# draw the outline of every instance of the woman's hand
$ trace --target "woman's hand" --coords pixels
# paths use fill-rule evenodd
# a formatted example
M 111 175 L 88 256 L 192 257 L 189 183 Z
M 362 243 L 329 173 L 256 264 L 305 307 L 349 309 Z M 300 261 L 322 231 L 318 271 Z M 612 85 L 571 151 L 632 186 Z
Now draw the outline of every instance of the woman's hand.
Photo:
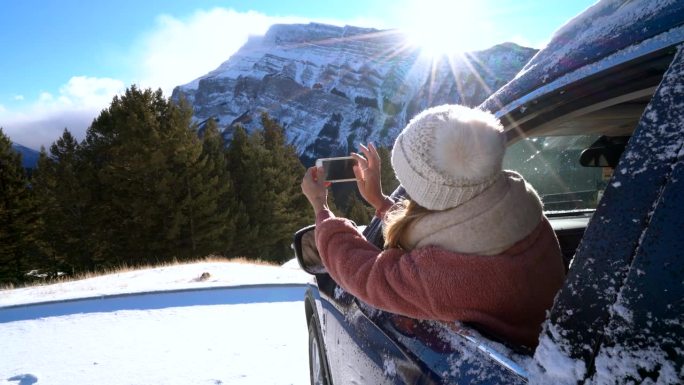
M 381 164 L 380 157 L 375 146 L 371 143 L 367 147 L 360 143 L 360 148 L 365 157 L 357 153 L 351 153 L 351 156 L 355 158 L 357 163 L 354 167 L 354 172 L 359 190 L 363 198 L 372 206 L 377 210 L 381 208 L 387 197 L 383 194 L 381 184 Z
M 310 167 L 305 174 L 302 181 L 301 186 L 302 191 L 313 207 L 316 216 L 322 210 L 327 208 L 327 186 L 323 179 L 324 178 L 317 178 L 318 174 L 322 174 L 322 169 L 314 167 Z

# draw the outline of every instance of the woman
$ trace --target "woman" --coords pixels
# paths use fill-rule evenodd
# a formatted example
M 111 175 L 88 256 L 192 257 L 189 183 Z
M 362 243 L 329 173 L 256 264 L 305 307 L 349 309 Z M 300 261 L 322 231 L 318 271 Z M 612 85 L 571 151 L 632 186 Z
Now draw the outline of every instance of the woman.
M 357 160 L 355 171 L 358 187 L 364 199 L 376 209 L 376 215 L 384 220 L 385 249 L 381 250 L 369 243 L 349 220 L 335 217 L 327 207 L 327 189 L 324 181 L 316 178 L 317 168 L 310 168 L 302 180 L 302 189 L 316 213 L 316 244 L 327 271 L 340 286 L 362 300 L 380 309 L 419 319 L 469 322 L 507 341 L 532 347 L 536 346 L 545 315 L 564 279 L 564 268 L 559 245 L 551 226 L 543 214 L 541 202 L 533 188 L 516 172 L 501 170 L 505 144 L 501 125 L 492 114 L 461 106 L 447 105 L 429 109 L 416 116 L 397 137 L 392 152 L 392 167 L 409 197 L 407 201 L 396 204 L 381 191 L 379 155 L 373 145 L 360 147 L 364 155 L 352 154 Z

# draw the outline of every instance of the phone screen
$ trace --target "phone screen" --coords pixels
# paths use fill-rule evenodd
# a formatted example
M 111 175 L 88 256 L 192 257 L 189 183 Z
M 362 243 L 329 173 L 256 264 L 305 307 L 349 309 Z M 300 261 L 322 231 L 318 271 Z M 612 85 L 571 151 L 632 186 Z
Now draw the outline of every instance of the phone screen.
M 353 171 L 353 167 L 356 163 L 356 160 L 350 157 L 344 157 L 342 158 L 337 158 L 321 159 L 320 162 L 323 168 L 326 181 L 334 182 L 351 181 L 355 181 L 355 176 Z

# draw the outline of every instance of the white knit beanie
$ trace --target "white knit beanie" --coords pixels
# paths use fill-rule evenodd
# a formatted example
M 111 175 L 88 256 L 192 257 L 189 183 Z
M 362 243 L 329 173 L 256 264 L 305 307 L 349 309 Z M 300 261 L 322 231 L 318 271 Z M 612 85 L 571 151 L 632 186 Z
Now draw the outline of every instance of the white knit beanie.
M 492 185 L 502 173 L 502 160 L 505 149 L 505 141 L 501 124 L 491 113 L 458 105 L 443 105 L 425 110 L 412 119 L 396 139 L 392 152 L 392 165 L 398 179 L 412 200 L 425 208 L 433 210 L 441 210 L 455 207 L 471 199 Z

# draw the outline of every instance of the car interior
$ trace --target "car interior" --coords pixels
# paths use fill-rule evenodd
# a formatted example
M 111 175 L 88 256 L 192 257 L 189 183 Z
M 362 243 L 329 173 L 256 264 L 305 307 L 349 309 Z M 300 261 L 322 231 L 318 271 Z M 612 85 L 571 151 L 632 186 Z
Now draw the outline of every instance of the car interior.
M 639 120 L 651 98 L 655 88 L 648 89 L 613 100 L 614 106 L 605 102 L 565 116 L 554 121 L 554 129 L 542 127 L 530 132 L 531 136 L 513 143 L 509 148 L 510 153 L 525 142 L 544 139 L 544 145 L 537 156 L 542 156 L 537 163 L 529 157 L 522 161 L 530 163 L 534 172 L 514 162 L 507 164 L 513 169 L 520 172 L 539 192 L 545 207 L 545 212 L 556 232 L 564 258 L 566 269 L 569 269 L 572 259 L 593 212 L 601 198 L 603 191 L 618 163 Z M 565 146 L 565 153 L 555 156 L 564 158 L 562 162 L 554 161 L 553 157 L 543 157 L 544 152 L 553 151 L 553 141 L 549 138 L 553 138 Z M 579 148 L 572 148 L 580 144 Z

